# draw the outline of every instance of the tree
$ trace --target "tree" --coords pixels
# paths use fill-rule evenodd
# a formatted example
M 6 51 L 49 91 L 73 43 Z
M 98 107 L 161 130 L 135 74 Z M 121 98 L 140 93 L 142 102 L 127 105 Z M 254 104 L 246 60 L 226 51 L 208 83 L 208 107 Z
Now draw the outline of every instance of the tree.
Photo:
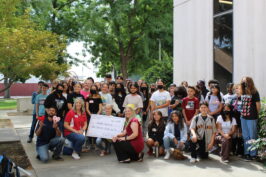
M 164 51 L 163 53 L 162 59 L 161 61 L 157 60 L 154 60 L 154 62 L 151 67 L 144 72 L 143 77 L 144 80 L 149 83 L 155 83 L 158 79 L 162 79 L 162 80 L 166 86 L 169 86 L 172 82 L 173 84 L 173 58 L 168 56 Z
M 92 62 L 93 62 L 99 65 L 101 71 L 105 72 L 110 71 L 114 68 L 120 71 L 124 78 L 128 78 L 128 74 L 142 71 L 148 68 L 153 63 L 151 59 L 158 58 L 158 39 L 162 39 L 164 46 L 164 50 L 172 54 L 172 15 L 173 9 L 172 4 L 172 0 L 96 0 L 81 0 L 76 6 L 76 15 L 80 23 L 80 39 L 86 42 L 85 46 L 92 55 Z
M 0 90 L 2 92 L 8 89 L 15 82 L 19 81 L 23 82 L 30 78 L 33 75 L 42 79 L 47 80 L 55 79 L 58 75 L 63 74 L 68 70 L 68 66 L 65 62 L 59 63 L 57 59 L 59 55 L 64 57 L 66 46 L 66 42 L 64 38 L 45 30 L 40 30 L 36 24 L 29 20 L 28 14 L 17 16 L 17 11 L 16 7 L 20 4 L 20 0 L 8 0 L 10 1 L 0 0 L 1 5 L 0 10 L 0 71 L 5 77 L 1 80 L 5 80 L 5 87 Z

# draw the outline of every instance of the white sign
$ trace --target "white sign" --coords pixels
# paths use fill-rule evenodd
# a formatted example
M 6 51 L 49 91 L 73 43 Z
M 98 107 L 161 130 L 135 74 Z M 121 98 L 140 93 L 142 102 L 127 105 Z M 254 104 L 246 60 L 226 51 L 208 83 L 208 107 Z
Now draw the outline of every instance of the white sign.
M 93 137 L 97 137 L 102 138 L 111 139 L 115 136 L 123 131 L 124 124 L 125 122 L 125 118 L 109 116 L 92 114 L 91 117 L 87 133 L 87 136 Z

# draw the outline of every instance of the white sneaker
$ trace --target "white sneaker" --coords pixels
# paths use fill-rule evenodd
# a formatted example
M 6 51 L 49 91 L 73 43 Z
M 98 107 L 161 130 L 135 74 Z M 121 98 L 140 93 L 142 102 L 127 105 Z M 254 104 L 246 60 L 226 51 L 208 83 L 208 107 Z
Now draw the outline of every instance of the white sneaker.
M 222 160 L 222 162 L 227 163 L 229 163 L 229 160 Z
M 166 160 L 170 159 L 170 151 L 168 150 L 166 150 L 166 155 L 164 157 L 165 161 Z
M 80 157 L 75 151 L 74 153 L 73 151 L 72 156 L 75 160 L 79 160 L 80 158 Z
M 190 161 L 190 163 L 196 163 L 196 159 L 195 158 L 191 158 Z

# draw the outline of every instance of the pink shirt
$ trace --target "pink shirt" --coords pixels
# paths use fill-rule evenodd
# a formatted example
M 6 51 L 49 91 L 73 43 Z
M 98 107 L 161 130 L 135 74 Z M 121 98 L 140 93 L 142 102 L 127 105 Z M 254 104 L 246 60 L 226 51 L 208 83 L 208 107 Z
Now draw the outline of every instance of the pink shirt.
M 89 92 L 82 90 L 81 89 L 80 94 L 84 96 L 84 97 L 86 100 L 88 96 L 89 98 L 90 92 L 88 91 Z

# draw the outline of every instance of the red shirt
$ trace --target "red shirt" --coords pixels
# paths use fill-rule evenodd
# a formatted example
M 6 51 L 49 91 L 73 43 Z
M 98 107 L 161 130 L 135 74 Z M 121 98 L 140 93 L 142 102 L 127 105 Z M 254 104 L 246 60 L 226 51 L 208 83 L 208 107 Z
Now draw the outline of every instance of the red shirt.
M 138 125 L 138 135 L 135 139 L 129 140 L 136 153 L 140 153 L 144 148 L 144 140 L 142 136 L 142 129 L 140 124 L 137 118 L 133 118 L 129 123 L 126 128 L 126 132 L 127 136 L 130 136 L 133 132 L 130 126 L 131 126 L 131 123 L 136 122 Z
M 195 114 L 197 109 L 199 109 L 199 100 L 195 97 L 191 99 L 187 97 L 185 97 L 184 99 L 183 97 L 182 104 L 182 109 L 185 110 L 185 113 L 188 121 L 190 121 L 193 117 Z
M 81 115 L 79 115 L 72 110 L 70 110 L 67 114 L 64 121 L 70 123 L 70 125 L 73 129 L 77 130 L 81 130 L 83 127 L 85 122 L 87 122 L 86 112 Z M 72 133 L 72 132 L 66 129 L 64 129 L 64 136 L 66 136 Z

